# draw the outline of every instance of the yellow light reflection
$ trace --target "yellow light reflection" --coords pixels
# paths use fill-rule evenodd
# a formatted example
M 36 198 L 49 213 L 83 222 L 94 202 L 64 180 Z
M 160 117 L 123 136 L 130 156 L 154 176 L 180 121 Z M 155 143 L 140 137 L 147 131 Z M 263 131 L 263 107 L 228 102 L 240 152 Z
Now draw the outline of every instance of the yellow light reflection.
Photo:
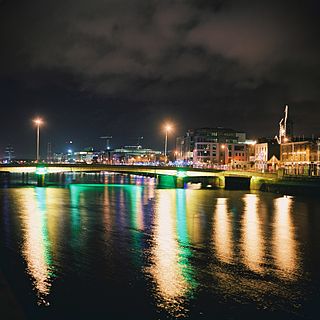
M 295 233 L 291 215 L 292 213 L 292 199 L 288 197 L 282 197 L 274 200 L 275 212 L 274 221 L 273 244 L 275 263 L 278 269 L 279 274 L 287 278 L 294 278 L 296 272 L 298 268 L 297 253 L 297 245 L 294 237 Z
M 203 232 L 204 228 L 201 224 L 200 215 L 201 209 L 201 205 L 207 202 L 207 198 L 205 193 L 201 192 L 202 193 L 195 193 L 194 190 L 186 190 L 186 201 L 187 221 L 188 235 L 190 242 L 194 245 L 202 244 L 204 241 L 203 236 Z
M 109 188 L 107 187 L 104 188 L 103 199 L 103 219 L 105 230 L 108 232 L 104 233 L 108 240 L 112 238 L 111 237 L 110 231 L 112 230 L 113 222 L 113 218 L 111 210 L 112 196 L 112 195 Z
M 232 249 L 232 227 L 231 223 L 232 223 L 231 219 L 228 214 L 227 199 L 225 198 L 218 198 L 215 210 L 214 219 L 214 227 L 213 240 L 216 252 L 217 257 L 224 262 L 228 263 L 232 262 L 233 254 Z
M 252 270 L 259 273 L 263 272 L 264 254 L 265 246 L 264 241 L 262 235 L 261 227 L 261 223 L 258 212 L 258 208 L 259 200 L 257 195 L 252 194 L 248 194 L 243 198 L 245 206 L 244 213 L 242 221 L 242 232 L 243 234 L 242 241 L 243 259 L 246 266 Z
M 159 190 L 156 204 L 155 223 L 156 226 L 153 238 L 154 244 L 151 253 L 152 266 L 150 268 L 150 272 L 156 283 L 158 293 L 161 299 L 160 305 L 165 308 L 169 312 L 176 315 L 177 313 L 182 312 L 181 301 L 189 289 L 188 279 L 183 276 L 183 266 L 179 264 L 180 258 L 179 254 L 180 250 L 177 240 L 176 219 L 176 190 Z
M 23 238 L 22 252 L 27 264 L 27 272 L 33 279 L 33 283 L 39 299 L 37 303 L 48 305 L 46 298 L 50 291 L 51 286 L 50 279 L 50 265 L 51 261 L 46 217 L 45 189 L 37 188 L 33 189 L 23 189 L 23 193 L 19 195 L 21 202 L 20 204 L 22 212 L 22 225 L 24 233 Z

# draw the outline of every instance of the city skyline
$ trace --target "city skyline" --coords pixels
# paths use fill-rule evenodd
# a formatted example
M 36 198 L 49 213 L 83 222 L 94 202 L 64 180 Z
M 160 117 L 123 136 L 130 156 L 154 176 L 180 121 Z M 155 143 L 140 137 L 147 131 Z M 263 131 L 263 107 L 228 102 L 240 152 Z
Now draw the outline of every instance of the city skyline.
M 249 144 L 253 141 L 257 141 L 260 139 L 271 139 L 278 140 L 277 135 L 264 136 L 259 134 L 251 136 L 238 128 L 230 128 L 223 126 L 204 126 L 200 128 L 193 127 L 183 132 L 177 132 L 176 129 L 180 127 L 175 123 L 171 121 L 164 121 L 159 127 L 159 132 L 154 133 L 159 135 L 154 138 L 154 140 L 150 139 L 146 141 L 151 141 L 151 145 L 144 144 L 144 136 L 138 135 L 135 137 L 125 138 L 121 142 L 118 136 L 103 136 L 94 138 L 93 140 L 85 139 L 86 142 L 73 139 L 71 134 L 69 139 L 65 139 L 65 141 L 59 145 L 55 144 L 55 139 L 44 141 L 42 137 L 40 140 L 40 157 L 45 160 L 48 156 L 48 151 L 50 154 L 57 153 L 63 153 L 67 154 L 71 152 L 87 150 L 106 151 L 110 148 L 112 149 L 125 147 L 126 146 L 141 146 L 151 148 L 156 150 L 160 150 L 165 153 L 166 148 L 168 152 L 176 152 L 176 139 L 185 135 L 187 131 L 208 128 L 217 128 L 231 130 L 245 133 Z M 303 134 L 299 135 L 295 135 L 293 129 L 294 125 L 292 121 L 292 116 L 289 115 L 288 120 L 290 128 L 289 135 L 299 140 L 308 139 L 317 139 L 320 135 L 311 134 L 310 136 Z M 39 127 L 45 131 L 48 124 L 47 120 L 38 116 L 31 121 L 31 126 L 36 133 Z M 23 154 L 18 149 L 17 158 L 24 159 L 34 159 L 34 151 Z M 13 148 L 15 154 L 16 152 L 15 147 L 12 143 L 8 143 L 3 146 L 3 153 L 8 147 Z M 159 137 L 168 142 L 160 142 L 156 146 L 155 141 L 159 140 Z M 36 153 L 38 159 L 38 134 L 37 132 Z M 169 127 L 169 133 L 168 138 L 165 137 Z M 285 110 L 288 110 L 288 106 L 285 106 Z M 0 154 L 0 160 L 4 156 Z M 278 125 L 281 127 L 282 120 Z M 34 141 L 32 148 L 35 149 Z M 45 138 L 48 136 L 44 133 Z M 167 143 L 167 147 L 164 145 Z
M 31 121 L 37 114 L 48 121 L 41 135 L 43 143 L 50 142 L 61 150 L 67 140 L 82 141 L 81 147 L 99 144 L 99 136 L 112 135 L 114 145 L 134 144 L 138 136 L 143 136 L 145 145 L 160 149 L 163 145 L 162 123 L 167 119 L 175 123 L 175 135 L 180 135 L 190 128 L 223 126 L 246 131 L 250 137 L 273 136 L 277 133 L 279 119 L 285 105 L 289 105 L 296 135 L 319 135 L 317 116 L 320 99 L 318 91 L 320 77 L 318 32 L 319 28 L 319 4 L 315 1 L 290 1 L 259 3 L 251 1 L 139 1 L 76 1 L 56 2 L 52 5 L 37 0 L 26 3 L 15 1 L 0 1 L 0 40 L 2 44 L 0 55 L 0 97 L 1 109 L 0 146 L 2 151 L 8 143 L 13 145 L 19 154 L 30 157 L 34 154 L 34 132 Z

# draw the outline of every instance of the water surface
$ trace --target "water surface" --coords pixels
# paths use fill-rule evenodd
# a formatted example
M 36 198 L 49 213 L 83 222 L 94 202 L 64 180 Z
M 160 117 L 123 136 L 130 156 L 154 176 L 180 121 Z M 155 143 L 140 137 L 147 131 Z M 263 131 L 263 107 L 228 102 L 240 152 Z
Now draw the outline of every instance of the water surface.
M 253 193 L 242 191 L 168 189 L 156 189 L 153 179 L 135 179 L 134 184 L 83 185 L 72 184 L 65 188 L 53 187 L 41 188 L 33 187 L 0 188 L 0 266 L 24 311 L 28 319 L 68 319 L 109 318 L 170 319 L 178 318 L 195 319 L 240 319 L 252 317 L 283 319 L 316 319 L 319 301 L 320 204 L 316 198 L 292 197 L 267 193 Z

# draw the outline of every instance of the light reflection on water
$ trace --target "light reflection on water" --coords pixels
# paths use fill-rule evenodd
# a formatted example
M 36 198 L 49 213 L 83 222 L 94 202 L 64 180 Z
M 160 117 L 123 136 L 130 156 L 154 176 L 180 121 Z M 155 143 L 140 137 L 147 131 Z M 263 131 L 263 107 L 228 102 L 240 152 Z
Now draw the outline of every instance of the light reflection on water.
M 4 215 L 0 217 L 0 227 L 6 230 L 4 239 L 8 239 L 8 228 L 16 228 L 21 234 L 21 254 L 26 263 L 26 271 L 32 283 L 38 304 L 49 305 L 54 311 L 55 301 L 50 299 L 50 294 L 55 286 L 63 286 L 63 276 L 69 273 L 78 274 L 80 283 L 89 277 L 91 281 L 99 283 L 105 281 L 105 286 L 110 287 L 109 280 L 112 274 L 116 283 L 124 277 L 128 277 L 128 288 L 138 279 L 144 278 L 144 284 L 135 294 L 139 296 L 149 295 L 154 303 L 146 306 L 161 315 L 163 311 L 169 317 L 188 317 L 198 304 L 209 314 L 231 297 L 236 308 L 248 302 L 267 307 L 271 306 L 273 299 L 277 300 L 274 308 L 286 310 L 296 303 L 295 286 L 304 281 L 303 253 L 296 234 L 295 216 L 295 202 L 293 198 L 260 193 L 230 192 L 201 190 L 155 189 L 152 180 L 150 186 L 136 185 L 94 186 L 72 185 L 68 188 L 16 188 L 0 190 L 0 196 L 15 203 L 13 211 L 7 205 L 2 207 Z M 10 215 L 17 215 L 19 223 L 13 225 L 8 219 L 8 209 Z M 198 299 L 208 299 L 215 305 L 210 308 L 210 303 L 204 304 Z M 79 293 L 78 299 L 85 299 L 86 292 Z M 290 307 L 284 304 L 288 297 L 294 299 L 287 302 Z M 200 293 L 207 298 L 199 298 Z
M 283 197 L 275 199 L 274 204 L 275 209 L 274 220 L 273 244 L 274 250 L 274 257 L 277 268 L 279 275 L 287 279 L 294 279 L 296 275 L 295 276 L 295 272 L 299 269 L 299 264 L 297 256 L 297 244 L 295 238 L 295 229 L 293 225 L 292 218 L 292 209 L 293 201 L 291 197 Z
M 231 263 L 233 256 L 232 233 L 232 219 L 231 214 L 228 210 L 227 202 L 227 198 L 218 198 L 214 215 L 214 235 L 213 242 L 215 246 L 217 258 L 226 263 Z
M 259 199 L 257 195 L 253 194 L 248 194 L 244 196 L 243 200 L 245 204 L 243 216 L 242 221 L 242 242 L 243 248 L 242 248 L 244 263 L 248 268 L 254 271 L 259 273 L 263 271 L 264 253 L 264 240 L 262 234 L 260 219 L 261 219 L 260 215 L 258 211 L 260 207 L 259 204 Z
M 23 193 L 19 193 L 18 199 L 21 212 L 21 226 L 23 233 L 22 255 L 24 256 L 27 264 L 27 273 L 31 276 L 38 299 L 38 304 L 48 304 L 45 297 L 50 294 L 52 270 L 52 246 L 54 245 L 54 241 L 50 241 L 48 229 L 47 200 L 47 194 L 56 191 L 53 189 L 46 189 L 36 188 L 34 189 L 26 189 Z M 51 229 L 55 227 L 51 224 Z
M 184 310 L 179 309 L 182 307 L 181 300 L 186 294 L 190 287 L 188 280 L 184 275 L 183 265 L 186 261 L 178 241 L 177 228 L 183 240 L 186 241 L 185 232 L 183 229 L 183 222 L 177 218 L 176 204 L 177 200 L 176 190 L 160 190 L 158 194 L 157 201 L 155 207 L 155 223 L 156 227 L 152 239 L 154 244 L 151 253 L 151 257 L 152 265 L 150 269 L 150 273 L 154 280 L 157 287 L 156 291 L 158 294 L 159 305 L 164 307 L 172 314 L 178 314 Z M 181 212 L 184 215 L 183 204 L 179 204 Z M 177 222 L 182 224 L 181 229 L 176 227 Z

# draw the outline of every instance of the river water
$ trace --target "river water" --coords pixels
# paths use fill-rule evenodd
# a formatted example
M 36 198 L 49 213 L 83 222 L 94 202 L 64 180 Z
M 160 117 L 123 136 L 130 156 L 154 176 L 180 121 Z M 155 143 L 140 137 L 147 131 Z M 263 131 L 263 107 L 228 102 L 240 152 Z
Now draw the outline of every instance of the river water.
M 153 179 L 137 177 L 128 181 L 113 179 L 113 184 L 71 184 L 65 187 L 8 186 L 0 188 L 0 268 L 28 319 L 242 319 L 246 318 L 277 319 L 313 319 L 317 317 L 320 300 L 320 201 L 314 197 L 294 197 L 276 194 L 244 191 L 169 189 L 156 189 Z

